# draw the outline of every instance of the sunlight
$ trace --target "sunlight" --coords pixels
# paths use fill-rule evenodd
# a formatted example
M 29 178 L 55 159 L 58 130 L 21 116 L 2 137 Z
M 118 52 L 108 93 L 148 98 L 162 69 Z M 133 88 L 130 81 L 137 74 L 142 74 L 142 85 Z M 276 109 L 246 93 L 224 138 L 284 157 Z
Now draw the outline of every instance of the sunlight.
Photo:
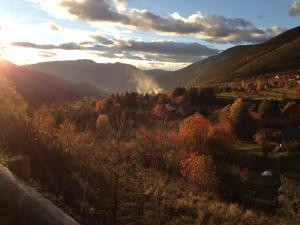
M 38 61 L 39 59 L 39 58 L 36 53 L 36 50 L 32 49 L 24 49 L 11 46 L 7 47 L 5 47 L 5 56 L 3 57 L 4 59 L 14 63 L 15 64 L 21 65 L 33 63 Z

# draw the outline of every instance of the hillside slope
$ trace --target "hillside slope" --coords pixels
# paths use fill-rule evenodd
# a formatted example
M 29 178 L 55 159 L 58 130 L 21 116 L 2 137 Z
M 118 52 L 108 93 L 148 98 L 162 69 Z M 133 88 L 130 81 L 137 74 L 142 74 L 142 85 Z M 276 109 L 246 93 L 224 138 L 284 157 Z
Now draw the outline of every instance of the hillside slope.
M 33 105 L 38 105 L 56 102 L 71 100 L 77 100 L 85 96 L 96 96 L 100 94 L 98 90 L 88 85 L 84 84 L 71 84 L 59 78 L 47 74 L 26 69 L 5 61 L 0 61 L 0 74 L 7 77 L 16 87 L 17 91 L 23 96 L 26 101 Z
M 155 78 L 166 75 L 167 74 L 171 72 L 169 71 L 158 69 L 152 69 L 150 70 L 144 70 L 145 73 L 153 77 L 154 78 Z
M 30 65 L 23 66 L 26 68 L 46 73 L 53 75 L 70 82 L 77 83 L 88 83 L 95 86 L 100 89 L 110 93 L 123 92 L 127 91 L 150 92 L 156 92 L 160 90 L 160 88 L 155 82 L 151 76 L 146 74 L 145 72 L 131 65 L 119 63 L 109 64 L 102 64 L 96 63 L 90 60 L 78 60 L 74 61 L 58 61 L 41 63 Z
M 256 45 L 237 55 L 213 70 L 208 71 L 204 76 L 198 75 L 196 83 L 223 82 L 229 81 L 237 79 L 242 79 L 251 77 L 262 76 L 267 74 L 300 69 L 300 27 L 296 27 L 296 28 L 289 30 L 274 38 L 262 44 Z
M 208 72 L 221 65 L 225 63 L 229 60 L 235 56 L 248 49 L 253 46 L 247 45 L 242 46 L 238 46 L 228 49 L 217 55 L 213 56 L 201 61 L 190 65 L 180 70 L 173 72 L 167 74 L 158 78 L 158 82 L 166 89 L 173 89 L 179 86 L 183 86 L 190 85 L 200 77 L 202 76 L 205 77 Z
M 158 78 L 158 82 L 167 89 L 173 89 L 178 86 L 197 86 L 204 84 L 218 82 L 225 82 L 234 80 L 245 79 L 251 77 L 262 76 L 273 73 L 290 71 L 300 69 L 300 27 L 296 27 L 283 33 L 264 43 L 256 45 L 247 45 L 237 46 L 226 50 L 215 56 L 213 56 L 201 61 L 190 65 L 180 70 L 170 73 Z

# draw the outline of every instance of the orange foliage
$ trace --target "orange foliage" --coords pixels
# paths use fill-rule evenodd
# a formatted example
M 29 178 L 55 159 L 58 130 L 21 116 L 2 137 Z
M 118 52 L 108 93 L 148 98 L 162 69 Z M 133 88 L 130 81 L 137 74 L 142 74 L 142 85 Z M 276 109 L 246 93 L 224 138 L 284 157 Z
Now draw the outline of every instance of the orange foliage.
M 261 119 L 261 117 L 260 113 L 253 111 L 249 111 L 250 114 L 252 118 L 256 121 L 262 120 Z
M 211 127 L 211 122 L 200 114 L 195 114 L 185 119 L 180 123 L 179 138 L 188 146 L 193 148 L 193 150 L 203 151 L 203 147 L 210 125 Z
M 257 81 L 256 85 L 256 89 L 258 92 L 266 90 L 265 89 L 265 84 L 261 81 Z
M 231 119 L 229 120 L 233 120 L 236 115 L 235 114 L 239 111 L 242 106 L 243 102 L 242 98 L 237 98 L 239 99 L 236 99 L 234 103 L 231 105 L 229 118 Z
M 238 139 L 234 133 L 233 129 L 229 123 L 225 122 L 223 122 L 210 127 L 207 138 L 206 143 L 206 147 L 209 151 L 213 151 L 213 153 L 217 154 L 221 154 L 226 153 L 235 149 L 235 147 L 238 143 Z
M 253 139 L 257 144 L 262 145 L 267 142 L 277 142 L 279 141 L 282 134 L 282 131 L 278 130 L 270 129 L 260 129 L 253 137 Z
M 240 172 L 240 177 L 242 180 L 246 180 L 251 176 L 252 172 L 249 168 L 243 168 Z
M 260 145 L 262 145 L 265 141 L 266 143 L 267 137 L 266 131 L 265 133 L 263 130 L 262 130 L 259 131 L 255 134 L 253 138 L 255 142 L 256 143 Z
M 180 153 L 182 152 L 178 151 L 179 145 L 177 132 L 173 131 L 168 131 L 159 129 L 153 130 L 147 129 L 142 127 L 137 133 L 137 138 L 136 142 L 139 146 L 138 147 L 139 152 L 145 163 L 153 166 L 162 168 L 167 166 L 166 164 L 171 160 L 172 162 L 176 161 L 178 163 L 181 158 Z
M 296 95 L 299 96 L 300 96 L 300 84 L 298 84 L 298 86 L 296 88 Z
M 190 182 L 197 184 L 204 187 L 209 188 L 213 187 L 217 184 L 217 180 L 215 174 L 215 170 L 213 165 L 213 161 L 211 157 L 206 155 L 201 155 L 193 153 L 191 153 L 187 158 L 181 161 L 181 167 L 180 171 L 183 177 L 187 178 Z
M 226 106 L 218 112 L 218 117 L 220 118 L 218 118 L 220 122 L 224 122 L 229 121 L 229 119 L 231 111 L 231 106 L 230 104 Z
M 104 105 L 104 101 L 102 100 L 98 100 L 95 105 L 95 108 L 97 112 L 101 112 L 103 109 Z
M 184 100 L 184 96 L 179 96 L 175 98 L 176 103 L 181 104 L 182 104 Z
M 137 134 L 137 142 L 139 146 L 140 144 L 139 148 L 138 148 L 143 159 L 147 164 L 149 163 L 153 165 L 159 163 L 157 162 L 161 160 L 161 155 L 158 147 L 160 144 L 158 143 L 158 139 L 160 135 L 156 134 L 156 132 L 150 131 L 150 130 L 143 127 L 138 130 Z
M 57 143 L 60 148 L 65 152 L 67 152 L 73 155 L 73 156 L 77 156 L 81 161 L 85 160 L 89 161 L 89 160 L 92 156 L 93 158 L 94 146 L 96 142 L 95 136 L 93 135 L 92 131 L 88 130 L 86 130 L 82 132 L 78 132 L 76 126 L 73 122 L 68 121 L 64 121 L 61 125 L 60 123 L 57 133 Z
M 96 126 L 97 131 L 102 135 L 105 135 L 109 133 L 110 127 L 109 120 L 107 115 L 101 114 L 103 115 L 99 115 L 97 119 Z
M 156 104 L 153 108 L 153 114 L 159 117 L 160 116 L 162 115 L 162 106 L 160 104 Z
M 41 143 L 47 145 L 51 148 L 55 145 L 56 132 L 56 128 L 55 127 L 56 123 L 55 118 L 51 115 L 43 115 L 46 113 L 45 110 L 42 109 L 34 114 L 34 124 L 36 139 Z

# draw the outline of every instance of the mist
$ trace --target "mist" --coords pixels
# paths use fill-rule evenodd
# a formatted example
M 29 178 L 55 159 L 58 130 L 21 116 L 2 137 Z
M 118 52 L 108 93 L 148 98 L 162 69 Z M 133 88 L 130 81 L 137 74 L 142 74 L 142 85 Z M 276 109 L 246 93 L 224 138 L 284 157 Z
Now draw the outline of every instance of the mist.
M 135 84 L 136 86 L 136 90 L 137 92 L 142 94 L 149 93 L 154 93 L 156 94 L 162 91 L 163 91 L 163 89 L 153 78 L 148 76 L 143 73 L 134 73 L 133 75 Z

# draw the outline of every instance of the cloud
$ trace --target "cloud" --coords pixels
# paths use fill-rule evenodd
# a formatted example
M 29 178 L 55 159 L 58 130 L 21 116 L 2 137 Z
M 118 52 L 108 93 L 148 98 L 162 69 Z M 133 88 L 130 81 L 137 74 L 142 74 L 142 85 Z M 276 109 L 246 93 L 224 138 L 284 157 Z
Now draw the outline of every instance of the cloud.
M 113 41 L 108 39 L 108 38 L 105 37 L 101 35 L 90 35 L 91 38 L 95 41 L 101 44 L 105 45 L 109 45 L 113 44 Z
M 130 60 L 147 61 L 147 63 L 154 62 L 164 62 L 183 63 L 190 63 L 198 61 L 207 57 L 203 57 L 195 55 L 196 56 L 190 55 L 169 55 L 165 54 L 145 53 L 125 52 L 97 52 L 93 53 L 100 57 L 102 57 L 114 59 L 125 59 Z
M 65 15 L 72 19 L 76 19 L 88 23 L 113 23 L 127 27 L 136 30 L 151 31 L 166 35 L 192 35 L 207 41 L 221 43 L 258 43 L 269 39 L 284 31 L 284 29 L 279 27 L 265 28 L 256 27 L 252 22 L 239 18 L 228 18 L 218 15 L 210 15 L 199 12 L 193 14 L 187 17 L 182 16 L 176 12 L 165 17 L 155 14 L 147 10 L 143 10 L 126 8 L 126 0 L 53 0 L 52 6 L 46 5 L 45 0 L 27 0 L 39 5 L 45 10 L 58 16 L 56 12 L 64 11 Z
M 290 5 L 289 12 L 291 16 L 300 16 L 300 0 L 294 0 L 292 4 Z
M 165 18 L 162 17 L 158 15 L 156 15 L 146 10 L 140 10 L 134 9 L 129 11 L 129 16 L 131 20 L 129 25 L 130 25 L 143 30 L 149 30 L 161 32 L 181 35 L 188 34 L 195 34 L 199 32 L 205 28 L 200 24 L 192 23 L 188 23 L 180 19 L 172 17 L 172 16 Z
M 58 54 L 53 52 L 47 51 L 39 51 L 38 54 L 38 56 L 46 58 L 50 58 Z
M 55 45 L 49 45 L 47 44 L 41 45 L 29 42 L 13 42 L 12 45 L 15 46 L 29 48 L 44 49 L 54 49 L 56 48 Z
M 188 43 L 169 41 L 156 41 L 150 42 L 130 40 L 125 41 L 121 40 L 116 43 L 115 48 L 121 51 L 127 51 L 144 52 L 155 53 L 175 55 L 188 55 L 209 56 L 214 55 L 218 53 L 218 50 L 202 45 L 198 43 Z
M 58 1 L 58 5 L 63 8 L 67 9 L 67 10 L 70 14 L 75 16 L 79 19 L 83 21 L 100 21 L 113 22 L 113 21 L 122 23 L 127 24 L 129 23 L 130 19 L 128 16 L 123 14 L 119 12 L 118 7 L 120 4 L 124 4 L 124 1 L 97 0 L 90 0 L 80 1 L 82 2 L 74 1 L 64 0 L 59 2 Z
M 49 26 L 50 30 L 55 31 L 59 31 L 60 29 L 61 28 L 57 25 L 53 23 L 50 23 Z
M 198 61 L 203 58 L 217 54 L 219 50 L 205 46 L 195 42 L 189 43 L 170 41 L 154 41 L 150 42 L 130 40 L 110 40 L 101 36 L 97 36 L 93 41 L 88 41 L 80 43 L 75 43 L 73 42 L 56 45 L 50 44 L 39 44 L 28 42 L 15 42 L 11 44 L 20 47 L 47 50 L 75 50 L 88 51 L 99 56 L 109 58 L 120 58 L 136 60 L 153 61 L 178 62 L 193 62 Z M 103 41 L 107 44 L 111 45 L 103 45 Z M 96 40 L 100 39 L 100 43 Z
M 192 15 L 187 18 L 181 18 L 189 23 L 200 24 L 205 28 L 196 34 L 197 37 L 202 38 L 208 41 L 214 42 L 225 43 L 241 43 L 245 42 L 250 43 L 259 43 L 267 40 L 283 32 L 285 29 L 277 27 L 267 28 L 258 28 L 254 26 L 251 22 L 244 19 L 239 18 L 229 19 L 223 16 L 215 15 L 207 15 L 199 12 Z M 177 15 L 178 17 L 181 15 Z
M 12 45 L 20 47 L 31 48 L 40 49 L 49 50 L 53 49 L 70 50 L 82 50 L 82 46 L 76 43 L 64 43 L 59 45 L 47 44 L 37 44 L 29 42 L 13 42 Z

